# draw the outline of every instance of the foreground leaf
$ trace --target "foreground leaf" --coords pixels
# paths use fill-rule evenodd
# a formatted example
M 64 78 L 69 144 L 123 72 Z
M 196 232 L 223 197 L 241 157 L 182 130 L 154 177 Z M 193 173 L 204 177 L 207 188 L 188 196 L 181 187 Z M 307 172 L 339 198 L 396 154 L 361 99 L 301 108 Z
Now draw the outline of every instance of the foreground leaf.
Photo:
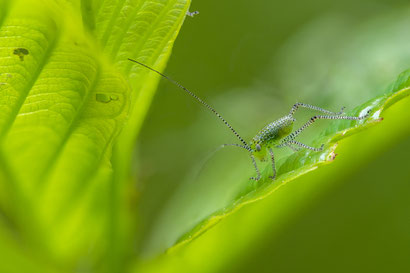
M 124 195 L 129 180 L 130 156 L 138 131 L 156 87 L 157 79 L 147 74 L 145 70 L 133 66 L 126 58 L 135 58 L 161 70 L 165 65 L 173 43 L 185 17 L 189 2 L 185 0 L 123 1 L 102 1 L 2 0 L 0 10 L 0 210 L 9 228 L 31 249 L 61 264 L 73 266 L 84 260 L 87 268 L 101 261 L 108 262 L 102 258 L 119 259 L 118 242 L 120 232 L 117 226 L 132 221 L 123 209 L 129 202 L 128 198 L 117 198 Z M 127 153 L 112 152 L 116 143 L 119 150 Z M 122 142 L 117 142 L 121 132 Z M 129 238 L 131 234 L 121 234 Z M 130 124 L 124 127 L 130 118 Z

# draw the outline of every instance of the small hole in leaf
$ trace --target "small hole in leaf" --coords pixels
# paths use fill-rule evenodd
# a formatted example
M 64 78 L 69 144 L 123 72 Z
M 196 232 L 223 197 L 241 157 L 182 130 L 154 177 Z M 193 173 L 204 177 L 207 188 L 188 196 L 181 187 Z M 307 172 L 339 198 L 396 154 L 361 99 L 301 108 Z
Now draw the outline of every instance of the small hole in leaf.
M 18 57 L 19 55 L 20 61 L 24 61 L 24 56 L 29 54 L 29 51 L 27 49 L 23 48 L 16 48 L 15 50 L 14 48 L 13 54 L 17 55 Z
M 108 103 L 112 101 L 116 101 L 120 98 L 119 97 L 118 95 L 111 95 L 103 93 L 97 93 L 96 96 L 96 100 L 103 103 Z
M 96 100 L 100 102 L 107 103 L 111 101 L 111 99 L 109 95 L 100 93 L 97 93 L 96 96 Z

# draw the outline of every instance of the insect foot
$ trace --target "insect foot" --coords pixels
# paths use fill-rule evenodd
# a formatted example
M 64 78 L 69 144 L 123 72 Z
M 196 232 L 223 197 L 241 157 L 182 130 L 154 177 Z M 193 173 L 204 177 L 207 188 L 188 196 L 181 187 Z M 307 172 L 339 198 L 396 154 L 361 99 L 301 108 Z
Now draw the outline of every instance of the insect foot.
M 371 110 L 370 108 L 365 115 L 360 118 L 364 119 L 370 116 Z

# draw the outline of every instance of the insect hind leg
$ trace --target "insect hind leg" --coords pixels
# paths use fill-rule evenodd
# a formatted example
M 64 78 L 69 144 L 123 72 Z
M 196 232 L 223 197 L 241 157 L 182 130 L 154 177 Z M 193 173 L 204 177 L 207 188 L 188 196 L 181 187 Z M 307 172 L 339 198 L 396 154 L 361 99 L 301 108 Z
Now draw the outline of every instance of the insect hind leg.
M 301 127 L 297 130 L 290 134 L 286 137 L 284 139 L 280 145 L 295 139 L 299 134 L 311 125 L 317 120 L 323 119 L 332 120 L 362 120 L 368 117 L 369 117 L 370 111 L 370 109 L 364 116 L 358 117 L 351 116 L 337 115 L 320 115 L 314 116 L 307 122 Z
M 289 114 L 291 116 L 293 116 L 297 110 L 301 107 L 313 110 L 324 113 L 330 115 L 342 115 L 345 108 L 343 106 L 339 112 L 333 112 L 316 106 L 308 104 L 302 103 L 297 103 L 292 106 L 292 107 Z

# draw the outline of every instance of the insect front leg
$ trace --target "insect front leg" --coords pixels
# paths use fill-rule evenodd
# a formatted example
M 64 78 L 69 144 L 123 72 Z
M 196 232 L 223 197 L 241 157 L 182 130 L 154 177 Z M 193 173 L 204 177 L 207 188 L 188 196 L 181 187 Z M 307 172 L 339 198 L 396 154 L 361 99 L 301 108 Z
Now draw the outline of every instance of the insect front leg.
M 273 180 L 275 180 L 276 176 L 276 169 L 275 165 L 274 154 L 272 148 L 269 148 L 269 151 L 271 158 L 273 173 L 273 175 L 269 177 Z
M 251 177 L 250 179 L 257 181 L 260 180 L 261 175 L 256 163 L 255 157 L 251 154 L 251 156 L 252 162 L 256 171 L 257 175 L 257 177 Z

